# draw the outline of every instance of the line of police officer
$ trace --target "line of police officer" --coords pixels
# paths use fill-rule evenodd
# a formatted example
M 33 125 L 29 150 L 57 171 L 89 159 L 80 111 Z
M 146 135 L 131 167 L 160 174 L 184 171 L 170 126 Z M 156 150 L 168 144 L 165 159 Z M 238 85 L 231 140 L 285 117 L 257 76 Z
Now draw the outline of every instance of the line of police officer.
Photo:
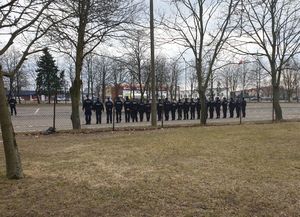
M 107 120 L 106 118 L 106 123 L 112 123 L 113 109 L 115 109 L 116 119 L 117 123 L 120 123 L 122 119 L 122 112 L 123 106 L 125 113 L 125 122 L 134 122 L 138 122 L 138 115 L 141 123 L 144 119 L 144 114 L 146 114 L 146 120 L 149 121 L 151 112 L 151 102 L 148 100 L 144 101 L 142 100 L 138 102 L 134 97 L 131 101 L 127 96 L 124 102 L 118 97 L 116 99 L 114 103 L 108 98 L 104 105 L 98 98 L 95 103 L 87 96 L 83 103 L 82 109 L 85 111 L 85 116 L 86 124 L 91 124 L 91 120 L 92 110 L 94 110 L 96 117 L 96 124 L 101 124 L 101 117 L 105 107 Z M 192 97 L 189 102 L 187 98 L 182 102 L 180 98 L 178 102 L 174 100 L 170 102 L 167 97 L 165 100 L 159 99 L 157 105 L 157 109 L 158 121 L 162 121 L 163 112 L 165 121 L 171 120 L 175 120 L 177 111 L 177 120 L 194 120 L 197 113 L 197 119 L 200 119 L 201 104 L 199 98 L 195 102 Z M 218 96 L 214 99 L 206 100 L 207 115 L 210 119 L 214 118 L 214 112 L 216 112 L 216 118 L 220 118 L 221 108 L 222 106 L 223 118 L 227 118 L 227 108 L 229 107 L 230 118 L 234 118 L 234 109 L 236 112 L 236 117 L 239 118 L 242 111 L 242 116 L 246 117 L 246 102 L 244 98 L 237 98 L 235 101 L 232 97 L 229 102 L 224 96 L 222 102 Z

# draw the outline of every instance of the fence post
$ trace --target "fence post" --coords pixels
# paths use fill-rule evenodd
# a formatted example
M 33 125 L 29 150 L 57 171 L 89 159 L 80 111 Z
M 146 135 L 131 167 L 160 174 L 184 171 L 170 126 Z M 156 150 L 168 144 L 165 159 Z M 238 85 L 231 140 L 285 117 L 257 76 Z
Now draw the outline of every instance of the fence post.
M 55 130 L 56 126 L 56 107 L 57 95 L 56 93 L 54 97 L 53 110 L 53 130 Z
M 115 109 L 113 107 L 113 126 L 112 130 L 115 131 Z

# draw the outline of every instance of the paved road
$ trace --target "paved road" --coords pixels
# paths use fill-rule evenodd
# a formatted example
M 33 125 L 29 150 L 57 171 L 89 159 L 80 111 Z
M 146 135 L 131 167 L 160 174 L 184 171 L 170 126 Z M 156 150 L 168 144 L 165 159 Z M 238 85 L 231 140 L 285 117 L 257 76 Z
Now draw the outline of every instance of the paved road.
M 16 132 L 43 131 L 52 126 L 53 122 L 53 105 L 18 105 L 17 108 L 18 116 L 12 116 L 13 124 Z M 271 103 L 248 103 L 247 108 L 247 117 L 243 121 L 249 121 L 272 120 L 272 107 Z M 70 117 L 71 113 L 71 105 L 59 104 L 56 111 L 56 129 L 61 130 L 72 129 Z M 282 103 L 281 106 L 282 106 L 284 119 L 300 119 L 300 103 Z M 95 123 L 95 114 L 92 115 L 92 124 L 88 126 L 84 125 L 84 115 L 85 114 L 81 113 L 81 118 L 82 128 L 103 128 L 112 127 L 112 124 L 106 124 L 106 114 L 102 115 L 102 123 L 105 123 L 97 126 Z M 137 126 L 150 126 L 149 122 L 128 123 L 124 123 L 124 118 L 123 116 L 122 123 L 116 124 L 116 127 Z M 235 118 L 231 119 L 230 118 L 224 119 L 208 119 L 208 123 L 230 123 L 234 122 L 238 123 L 239 119 Z M 186 121 L 170 121 L 164 122 L 164 125 L 181 124 L 195 124 L 199 123 L 199 120 L 190 120 Z M 161 124 L 160 122 L 157 124 Z

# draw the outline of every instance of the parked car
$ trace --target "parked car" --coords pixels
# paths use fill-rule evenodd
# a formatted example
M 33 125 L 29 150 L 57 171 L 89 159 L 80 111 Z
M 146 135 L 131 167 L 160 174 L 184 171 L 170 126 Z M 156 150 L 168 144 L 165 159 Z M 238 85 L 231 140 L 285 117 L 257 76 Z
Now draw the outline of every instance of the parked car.
M 250 101 L 257 101 L 258 99 L 257 97 L 254 97 L 250 98 Z M 261 97 L 259 97 L 260 101 L 261 99 Z

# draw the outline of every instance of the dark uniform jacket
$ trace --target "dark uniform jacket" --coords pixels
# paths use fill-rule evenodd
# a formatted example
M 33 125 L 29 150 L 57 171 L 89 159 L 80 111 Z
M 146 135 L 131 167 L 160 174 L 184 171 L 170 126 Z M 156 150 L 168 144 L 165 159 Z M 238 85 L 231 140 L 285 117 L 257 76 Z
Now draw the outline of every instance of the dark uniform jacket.
M 138 111 L 141 113 L 145 112 L 145 106 L 144 102 L 140 102 L 138 105 Z M 151 104 L 150 107 L 151 109 Z
M 183 108 L 184 112 L 188 112 L 190 108 L 190 103 L 187 101 L 186 100 L 183 104 Z
M 130 106 L 131 110 L 132 111 L 137 112 L 138 110 L 138 104 L 136 100 L 134 99 L 131 103 L 131 108 Z
M 146 113 L 150 113 L 151 111 L 151 104 L 149 102 L 145 104 L 145 111 Z
M 103 103 L 99 101 L 96 101 L 94 104 L 93 109 L 97 112 L 95 113 L 99 113 L 103 111 L 104 109 Z
M 105 104 L 106 110 L 107 112 L 111 112 L 113 108 L 113 104 L 111 100 L 107 101 Z
M 190 105 L 191 111 L 194 112 L 196 107 L 196 102 L 192 101 L 191 100 Z
M 130 111 L 131 103 L 129 100 L 125 100 L 124 105 L 124 109 L 127 113 L 128 112 Z
M 177 108 L 177 103 L 176 102 L 172 102 L 171 105 L 171 111 L 175 112 Z
M 115 107 L 116 111 L 120 111 L 119 112 L 122 110 L 123 106 L 123 104 L 121 100 L 116 100 L 115 103 Z
M 183 108 L 183 104 L 180 100 L 177 104 L 177 108 L 179 112 L 181 112 Z
M 93 107 L 93 103 L 91 99 L 86 99 L 85 101 L 84 99 L 83 106 L 84 111 L 85 109 L 85 114 L 90 114 L 92 111 Z

